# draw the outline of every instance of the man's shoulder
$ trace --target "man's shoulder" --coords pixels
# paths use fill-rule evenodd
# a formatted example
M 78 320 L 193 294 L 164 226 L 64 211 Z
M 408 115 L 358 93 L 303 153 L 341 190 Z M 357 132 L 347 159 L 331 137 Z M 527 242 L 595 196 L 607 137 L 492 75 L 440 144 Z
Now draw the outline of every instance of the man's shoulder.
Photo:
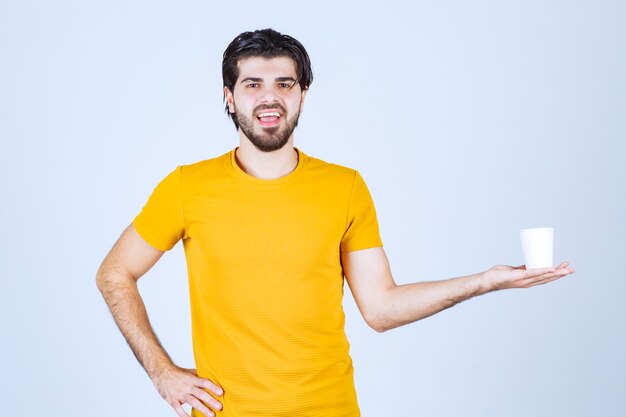
M 308 160 L 307 164 L 310 171 L 317 172 L 325 174 L 332 176 L 341 176 L 354 177 L 356 169 L 337 163 L 327 161 L 318 157 L 314 157 L 307 155 Z
M 231 151 L 227 152 L 211 158 L 205 159 L 195 162 L 180 165 L 181 172 L 186 179 L 192 179 L 195 177 L 200 177 L 207 178 L 207 174 L 215 175 L 224 172 L 225 168 L 227 168 L 227 164 L 230 163 L 229 157 Z

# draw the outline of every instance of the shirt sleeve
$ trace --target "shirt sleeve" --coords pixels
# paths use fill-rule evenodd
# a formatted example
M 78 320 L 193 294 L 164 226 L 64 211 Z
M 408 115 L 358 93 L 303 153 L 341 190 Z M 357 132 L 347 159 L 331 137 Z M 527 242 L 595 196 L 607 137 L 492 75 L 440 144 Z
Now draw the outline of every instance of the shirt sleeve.
M 355 171 L 355 176 L 351 193 L 347 219 L 346 230 L 342 238 L 339 251 L 344 252 L 359 250 L 374 247 L 383 246 L 379 231 L 379 227 L 374 204 L 366 184 L 358 171 Z
M 181 192 L 181 174 L 182 168 L 179 166 L 162 180 L 155 188 L 141 211 L 133 220 L 133 225 L 141 237 L 150 245 L 162 251 L 167 251 L 173 248 L 178 241 L 186 236 L 186 230 L 183 212 Z

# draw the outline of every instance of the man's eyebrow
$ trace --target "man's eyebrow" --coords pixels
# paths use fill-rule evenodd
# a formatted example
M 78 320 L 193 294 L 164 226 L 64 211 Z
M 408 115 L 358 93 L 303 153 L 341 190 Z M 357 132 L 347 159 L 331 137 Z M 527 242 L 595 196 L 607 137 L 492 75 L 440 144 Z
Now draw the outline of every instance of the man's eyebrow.
M 246 77 L 239 83 L 243 83 L 247 81 L 258 82 L 262 82 L 263 80 L 262 78 L 254 77 Z M 279 82 L 289 81 L 296 82 L 297 80 L 292 77 L 278 77 L 274 79 L 276 80 L 274 81 Z
M 292 77 L 278 77 L 280 78 L 276 78 L 275 81 L 280 82 L 287 81 L 291 81 L 296 82 L 297 80 Z

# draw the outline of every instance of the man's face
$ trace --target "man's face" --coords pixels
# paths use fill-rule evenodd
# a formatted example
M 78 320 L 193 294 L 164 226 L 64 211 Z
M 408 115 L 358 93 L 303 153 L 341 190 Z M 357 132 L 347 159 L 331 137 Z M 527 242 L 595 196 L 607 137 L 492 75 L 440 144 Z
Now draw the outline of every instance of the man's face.
M 282 148 L 289 140 L 297 124 L 306 93 L 297 82 L 295 62 L 289 57 L 264 58 L 260 57 L 244 58 L 238 62 L 239 77 L 231 94 L 228 88 L 224 87 L 230 113 L 234 114 L 242 132 L 253 144 L 260 151 L 269 152 Z

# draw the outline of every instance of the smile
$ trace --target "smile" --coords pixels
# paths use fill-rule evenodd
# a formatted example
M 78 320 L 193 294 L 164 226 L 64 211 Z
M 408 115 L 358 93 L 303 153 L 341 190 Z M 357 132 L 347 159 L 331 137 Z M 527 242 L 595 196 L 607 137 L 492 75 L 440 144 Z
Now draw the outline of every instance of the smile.
M 257 119 L 262 126 L 270 127 L 279 124 L 281 117 L 279 113 L 274 111 L 265 111 L 267 112 L 262 112 L 258 114 Z

